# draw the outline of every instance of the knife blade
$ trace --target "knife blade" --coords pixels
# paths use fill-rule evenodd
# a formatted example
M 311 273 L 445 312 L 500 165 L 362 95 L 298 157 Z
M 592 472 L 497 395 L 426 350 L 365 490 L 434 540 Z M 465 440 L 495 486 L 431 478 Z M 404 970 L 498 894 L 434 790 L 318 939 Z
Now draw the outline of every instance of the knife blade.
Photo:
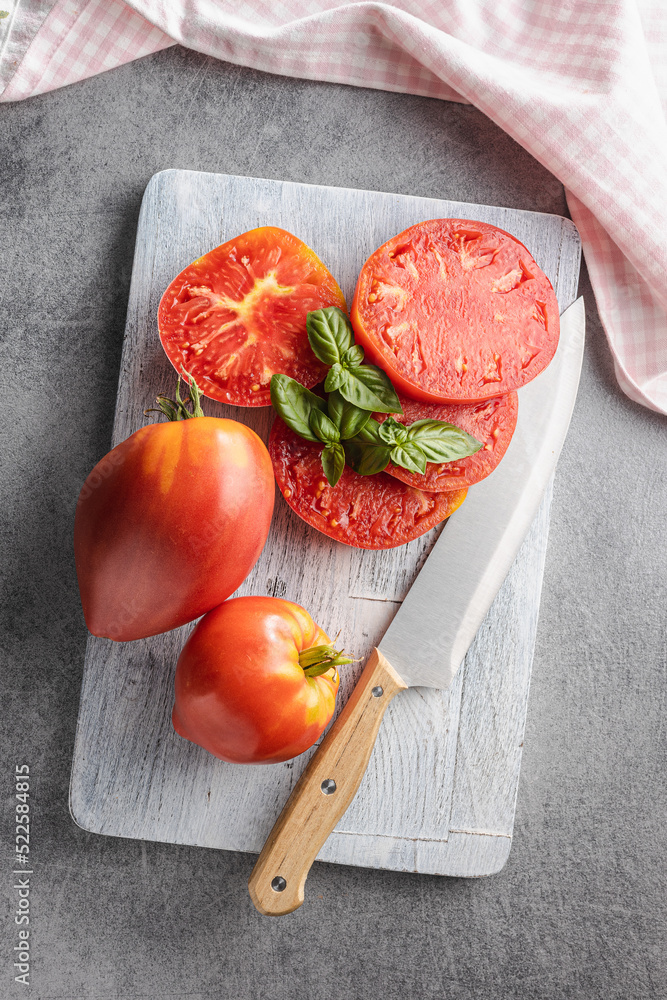
M 294 788 L 269 837 L 249 878 L 249 891 L 256 909 L 269 916 L 289 913 L 303 903 L 306 877 L 320 848 L 353 799 L 368 763 L 385 709 L 398 692 L 412 686 L 448 687 L 503 581 L 532 522 L 563 445 L 576 398 L 583 354 L 585 315 L 582 297 L 563 312 L 558 350 L 547 370 L 519 391 L 519 415 L 514 435 L 504 458 L 491 475 L 471 488 L 465 503 L 448 522 L 379 645 L 370 656 L 352 694 Z

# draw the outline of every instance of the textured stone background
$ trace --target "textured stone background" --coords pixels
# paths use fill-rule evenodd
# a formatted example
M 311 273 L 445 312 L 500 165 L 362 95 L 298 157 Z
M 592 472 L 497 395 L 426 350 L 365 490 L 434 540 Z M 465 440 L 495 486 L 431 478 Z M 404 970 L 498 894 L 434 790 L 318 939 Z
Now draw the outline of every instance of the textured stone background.
M 2 719 L 3 952 L 0 956 L 0 996 L 98 1000 L 176 997 L 240 1000 L 456 1000 L 657 998 L 667 996 L 664 754 L 667 440 L 665 419 L 630 402 L 619 391 L 585 271 L 580 285 L 588 306 L 588 345 L 578 403 L 557 476 L 513 847 L 506 869 L 491 879 L 472 881 L 316 865 L 308 881 L 309 904 L 279 921 L 257 915 L 246 892 L 253 856 L 99 837 L 76 828 L 68 813 L 68 784 L 86 635 L 77 595 L 71 540 L 74 503 L 85 474 L 108 449 L 139 205 L 147 181 L 159 169 L 178 167 L 433 196 L 566 214 L 562 186 L 475 108 L 414 97 L 285 79 L 238 68 L 175 48 L 61 91 L 0 109 L 0 327 L 2 350 Z M 33 786 L 32 988 L 13 984 L 13 769 L 27 761 Z

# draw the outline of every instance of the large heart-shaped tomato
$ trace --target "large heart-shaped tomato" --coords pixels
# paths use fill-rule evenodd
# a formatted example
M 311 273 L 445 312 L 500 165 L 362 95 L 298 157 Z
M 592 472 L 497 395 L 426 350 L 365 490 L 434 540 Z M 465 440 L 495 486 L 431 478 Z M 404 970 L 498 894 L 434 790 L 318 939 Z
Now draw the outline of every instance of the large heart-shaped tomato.
M 267 538 L 274 502 L 274 480 L 268 452 L 259 437 L 250 429 L 234 420 L 203 417 L 146 426 L 116 447 L 97 464 L 83 485 L 76 511 L 74 541 L 77 574 L 86 624 L 93 634 L 117 640 L 131 640 L 151 636 L 190 622 L 225 600 L 237 589 L 256 561 Z

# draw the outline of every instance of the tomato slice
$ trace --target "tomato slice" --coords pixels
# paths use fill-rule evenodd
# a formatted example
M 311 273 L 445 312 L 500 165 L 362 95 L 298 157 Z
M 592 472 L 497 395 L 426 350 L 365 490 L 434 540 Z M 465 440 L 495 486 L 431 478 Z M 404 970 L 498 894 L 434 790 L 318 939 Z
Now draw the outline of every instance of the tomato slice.
M 335 488 L 329 486 L 323 473 L 321 462 L 321 447 L 303 439 L 286 426 L 280 418 L 276 418 L 269 438 L 269 450 L 277 483 L 286 502 L 303 520 L 323 533 L 350 546 L 368 549 L 384 549 L 399 546 L 423 534 L 445 519 L 461 505 L 467 493 L 466 489 L 435 493 L 424 492 L 383 473 L 367 476 L 358 475 L 347 465 Z
M 356 338 L 374 363 L 385 369 L 399 391 L 418 400 L 437 402 L 477 402 L 515 390 L 541 372 L 554 356 L 559 336 L 559 311 L 553 288 L 526 248 L 512 235 L 489 224 L 457 219 L 436 219 L 420 223 L 395 236 L 372 254 L 361 270 L 353 299 L 351 318 Z
M 185 268 L 169 285 L 158 307 L 158 327 L 162 345 L 176 370 L 191 373 L 205 396 L 225 402 L 245 406 L 270 406 L 270 381 L 272 374 L 284 373 L 310 388 L 323 379 L 327 369 L 314 355 L 307 340 L 306 313 L 333 305 L 346 310 L 345 298 L 333 277 L 313 251 L 298 238 L 285 230 L 266 226 L 249 231 L 212 250 Z
M 456 425 L 483 443 L 482 449 L 471 456 L 455 461 L 439 464 L 428 462 L 424 474 L 413 473 L 403 468 L 390 464 L 386 471 L 402 481 L 419 489 L 432 492 L 450 491 L 468 487 L 482 480 L 492 472 L 505 454 L 516 426 L 518 411 L 518 397 L 516 391 L 506 395 L 474 404 L 443 404 L 421 403 L 398 394 L 404 415 L 394 415 L 396 420 L 408 424 L 418 420 L 431 419 L 442 420 Z M 387 418 L 387 414 L 374 413 L 375 420 L 382 421 Z

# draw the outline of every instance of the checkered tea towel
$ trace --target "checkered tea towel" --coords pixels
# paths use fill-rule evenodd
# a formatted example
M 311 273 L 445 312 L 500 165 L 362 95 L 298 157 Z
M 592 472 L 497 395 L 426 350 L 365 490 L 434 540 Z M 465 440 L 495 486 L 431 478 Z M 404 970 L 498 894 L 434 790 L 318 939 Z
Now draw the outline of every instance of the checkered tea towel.
M 0 0 L 0 101 L 19 100 L 70 83 L 176 43 L 224 60 L 279 74 L 410 93 L 473 103 L 564 183 L 571 215 L 581 234 L 588 268 L 621 386 L 630 399 L 667 413 L 667 0 L 347 0 L 131 0 Z

